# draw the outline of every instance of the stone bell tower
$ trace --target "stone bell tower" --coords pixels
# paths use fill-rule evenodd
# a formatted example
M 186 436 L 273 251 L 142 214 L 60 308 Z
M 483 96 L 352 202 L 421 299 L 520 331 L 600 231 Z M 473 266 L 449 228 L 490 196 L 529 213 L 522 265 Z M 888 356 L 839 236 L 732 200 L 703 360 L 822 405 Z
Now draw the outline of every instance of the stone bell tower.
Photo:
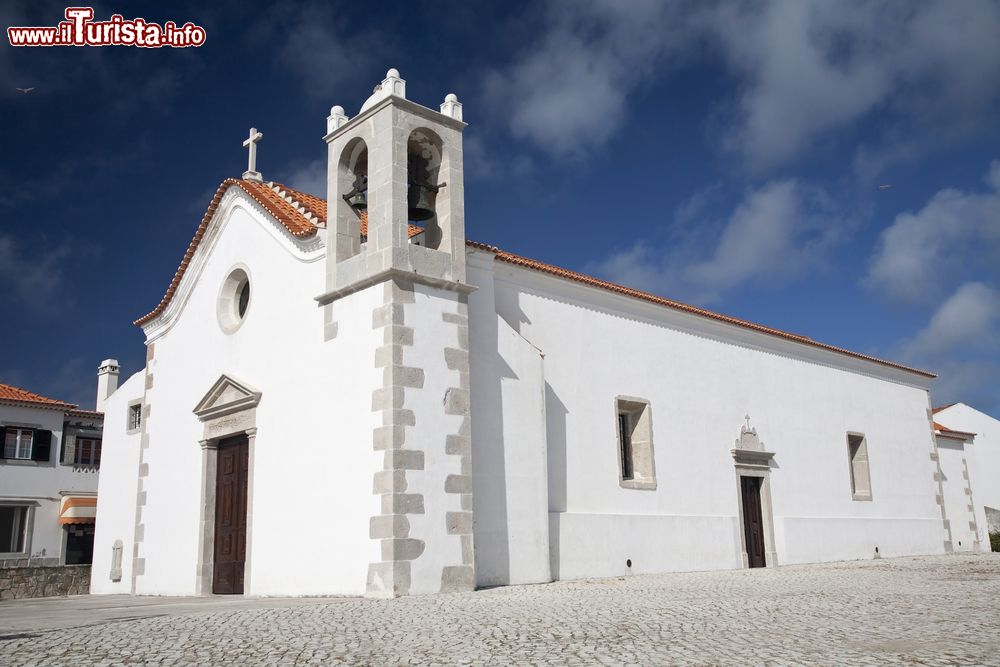
M 468 294 L 475 289 L 466 283 L 462 138 L 462 106 L 451 93 L 436 111 L 406 100 L 406 82 L 391 68 L 355 117 L 347 118 L 342 107 L 334 106 L 327 120 L 328 168 L 328 218 L 325 293 L 317 299 L 324 307 L 326 344 L 335 346 L 368 335 L 371 348 L 353 352 L 372 356 L 374 382 L 371 387 L 372 428 L 370 441 L 356 444 L 373 451 L 372 488 L 380 507 L 370 518 L 370 536 L 377 555 L 367 566 L 366 594 L 375 598 L 475 588 L 469 394 Z

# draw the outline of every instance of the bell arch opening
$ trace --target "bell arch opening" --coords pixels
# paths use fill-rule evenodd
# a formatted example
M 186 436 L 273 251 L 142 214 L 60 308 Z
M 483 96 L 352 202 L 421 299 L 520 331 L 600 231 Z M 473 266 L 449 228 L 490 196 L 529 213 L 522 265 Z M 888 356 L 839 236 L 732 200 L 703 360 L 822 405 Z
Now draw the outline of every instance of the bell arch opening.
M 408 137 L 407 146 L 407 213 L 408 221 L 424 227 L 424 246 L 437 250 L 441 244 L 442 235 L 438 220 L 437 205 L 440 191 L 448 185 L 440 181 L 443 150 L 443 142 L 440 136 L 430 129 L 421 127 L 413 130 Z
M 356 137 L 347 144 L 341 153 L 337 174 L 337 232 L 347 234 L 352 240 L 348 245 L 349 250 L 340 260 L 355 255 L 360 251 L 361 230 L 360 226 L 361 216 L 366 213 L 371 203 L 371 198 L 368 186 L 368 146 L 362 137 Z M 340 221 L 344 221 L 346 225 L 341 228 Z

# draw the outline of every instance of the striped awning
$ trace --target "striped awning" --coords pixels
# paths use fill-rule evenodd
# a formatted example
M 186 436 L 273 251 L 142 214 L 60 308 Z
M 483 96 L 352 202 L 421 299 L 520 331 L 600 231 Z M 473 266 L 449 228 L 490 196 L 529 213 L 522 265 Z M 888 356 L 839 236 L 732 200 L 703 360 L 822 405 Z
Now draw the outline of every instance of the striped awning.
M 67 496 L 63 499 L 59 522 L 61 524 L 82 524 L 95 523 L 97 498 L 94 496 Z

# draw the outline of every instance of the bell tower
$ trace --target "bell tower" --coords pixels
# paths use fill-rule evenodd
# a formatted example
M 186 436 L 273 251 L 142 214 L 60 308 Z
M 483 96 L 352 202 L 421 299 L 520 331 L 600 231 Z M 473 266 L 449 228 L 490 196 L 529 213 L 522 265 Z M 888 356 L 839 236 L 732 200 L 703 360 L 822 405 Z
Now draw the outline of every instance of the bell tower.
M 337 391 L 353 394 L 370 388 L 371 429 L 363 428 L 364 441 L 337 445 L 364 448 L 371 453 L 372 509 L 369 518 L 366 595 L 378 598 L 475 588 L 470 415 L 468 296 L 475 288 L 466 283 L 462 138 L 462 104 L 450 93 L 436 111 L 406 99 L 406 82 L 391 68 L 355 117 L 349 118 L 341 106 L 334 106 L 327 120 L 328 168 L 328 215 L 325 293 L 316 298 L 326 311 L 324 336 L 334 358 L 372 369 L 370 387 L 366 372 L 331 379 Z M 363 415 L 342 416 L 367 424 Z
M 406 100 L 406 83 L 395 69 L 390 69 L 356 116 L 348 119 L 341 106 L 334 106 L 327 120 L 328 168 L 328 222 L 327 291 L 333 293 L 390 271 L 415 273 L 429 280 L 460 284 L 465 282 L 464 189 L 462 146 L 462 106 L 454 94 L 447 95 L 438 112 Z M 412 225 L 424 228 L 422 242 L 410 243 Z M 362 215 L 367 217 L 367 235 L 361 235 Z

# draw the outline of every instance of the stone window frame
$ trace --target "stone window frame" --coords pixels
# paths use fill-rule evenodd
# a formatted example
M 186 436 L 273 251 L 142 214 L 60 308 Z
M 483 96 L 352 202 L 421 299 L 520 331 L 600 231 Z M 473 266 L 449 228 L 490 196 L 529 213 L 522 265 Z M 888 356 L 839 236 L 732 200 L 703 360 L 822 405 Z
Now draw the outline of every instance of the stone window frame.
M 25 559 L 29 558 L 31 553 L 34 522 L 35 508 L 39 506 L 38 502 L 27 500 L 12 499 L 0 501 L 0 507 L 21 507 L 26 508 L 23 531 L 24 529 L 23 547 L 21 551 L 15 552 L 0 551 L 0 562 L 9 559 Z
M 216 303 L 216 309 L 217 321 L 221 330 L 228 335 L 233 334 L 241 328 L 251 309 L 254 298 L 253 280 L 248 266 L 242 263 L 236 263 L 228 270 L 220 288 Z M 239 304 L 242 290 L 249 285 L 250 291 L 246 307 L 243 314 L 239 314 Z
M 614 400 L 614 418 L 616 447 L 615 454 L 618 467 L 619 486 L 624 489 L 643 490 L 655 490 L 657 487 L 655 471 L 655 454 L 653 434 L 653 423 L 651 402 L 647 399 L 625 395 L 617 395 Z M 632 428 L 632 434 L 630 438 L 630 450 L 632 461 L 632 478 L 626 478 L 623 466 L 623 446 L 619 419 L 621 414 L 628 414 Z M 641 427 L 643 437 L 636 438 L 635 431 Z M 641 416 L 636 421 L 635 417 L 637 414 Z
M 871 479 L 870 460 L 866 436 L 863 432 L 847 431 L 846 436 L 848 459 L 848 469 L 851 488 L 852 500 L 856 501 L 871 502 L 873 498 Z M 858 490 L 855 467 L 856 454 L 853 450 L 852 439 L 859 439 L 857 453 L 863 453 L 864 472 L 867 485 L 867 492 Z
M 144 417 L 142 408 L 143 400 L 142 398 L 129 401 L 126 412 L 126 435 L 132 435 L 140 433 Z M 133 421 L 133 415 L 137 415 L 137 420 Z

